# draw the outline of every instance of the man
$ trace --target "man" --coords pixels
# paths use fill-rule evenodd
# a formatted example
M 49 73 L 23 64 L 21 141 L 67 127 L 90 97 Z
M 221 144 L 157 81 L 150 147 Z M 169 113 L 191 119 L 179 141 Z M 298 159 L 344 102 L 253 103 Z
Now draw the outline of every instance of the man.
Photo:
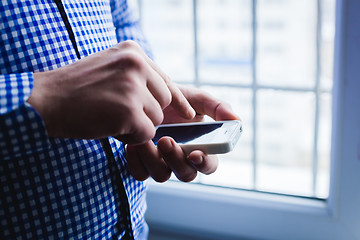
M 194 180 L 198 171 L 207 174 L 214 172 L 217 166 L 216 156 L 207 156 L 198 150 L 186 156 L 173 139 L 166 137 L 161 139 L 156 148 L 151 140 L 154 135 L 154 126 L 163 123 L 191 121 L 200 121 L 205 114 L 219 120 L 237 118 L 227 105 L 198 90 L 176 86 L 148 56 L 149 52 L 137 19 L 125 0 L 104 1 L 51 1 L 12 1 L 0 2 L 0 71 L 0 196 L 0 239 L 146 239 L 148 230 L 144 217 L 146 206 L 145 198 L 146 180 L 149 176 L 160 182 L 168 180 L 172 171 L 181 182 Z

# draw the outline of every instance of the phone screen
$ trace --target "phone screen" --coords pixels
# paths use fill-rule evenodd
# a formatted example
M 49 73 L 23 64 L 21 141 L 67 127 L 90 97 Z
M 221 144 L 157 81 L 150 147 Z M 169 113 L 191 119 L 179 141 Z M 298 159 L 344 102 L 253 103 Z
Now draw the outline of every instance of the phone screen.
M 212 124 L 197 125 L 179 126 L 164 126 L 157 129 L 155 137 L 153 138 L 153 142 L 156 144 L 159 139 L 164 136 L 169 136 L 173 138 L 176 142 L 181 144 L 190 143 L 194 144 L 201 143 L 209 143 L 216 142 L 222 135 L 223 127 L 222 129 L 223 123 Z

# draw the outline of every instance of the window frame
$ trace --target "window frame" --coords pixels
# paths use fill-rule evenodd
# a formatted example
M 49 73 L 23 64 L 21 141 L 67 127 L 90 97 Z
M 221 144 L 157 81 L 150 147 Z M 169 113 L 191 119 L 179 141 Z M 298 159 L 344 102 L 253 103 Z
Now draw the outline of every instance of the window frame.
M 360 182 L 360 107 L 359 94 L 360 86 L 359 75 L 360 49 L 357 41 L 360 34 L 360 30 L 356 23 L 360 23 L 360 2 L 355 0 L 336 0 L 336 24 L 334 66 L 333 108 L 331 161 L 330 174 L 330 190 L 328 199 L 324 200 L 242 190 L 172 182 L 161 184 L 150 182 L 147 198 L 148 206 L 146 218 L 150 226 L 154 229 L 176 233 L 186 232 L 209 239 L 253 238 L 260 239 L 360 239 L 360 203 L 360 188 L 355 185 Z
M 250 74 L 252 81 L 249 83 L 223 83 L 213 82 L 199 77 L 200 62 L 199 57 L 198 25 L 200 12 L 199 5 L 200 0 L 190 0 L 186 2 L 192 5 L 192 18 L 193 44 L 194 48 L 193 57 L 193 68 L 194 76 L 192 80 L 174 79 L 179 83 L 193 85 L 197 87 L 211 87 L 209 88 L 223 87 L 241 90 L 245 90 L 251 92 L 252 96 L 250 97 L 252 113 L 246 117 L 252 122 L 248 126 L 251 138 L 250 142 L 252 150 L 248 160 L 252 168 L 251 175 L 251 183 L 244 188 L 257 191 L 259 190 L 272 191 L 261 187 L 259 175 L 259 170 L 262 164 L 259 152 L 260 147 L 258 134 L 259 112 L 257 109 L 261 106 L 259 96 L 261 96 L 261 92 L 270 90 L 277 91 L 288 94 L 294 93 L 307 94 L 313 94 L 314 98 L 314 116 L 310 128 L 314 127 L 312 134 L 312 138 L 308 142 L 312 148 L 310 157 L 305 160 L 311 162 L 309 180 L 310 181 L 309 190 L 305 192 L 299 192 L 299 195 L 322 198 L 326 197 L 328 193 L 326 188 L 324 191 L 318 191 L 319 185 L 318 171 L 319 171 L 319 136 L 321 116 L 320 112 L 324 110 L 320 99 L 326 94 L 331 95 L 331 87 L 325 87 L 321 85 L 322 69 L 321 63 L 322 53 L 322 12 L 323 0 L 316 0 L 316 21 L 314 41 L 316 48 L 314 63 L 316 69 L 313 76 L 314 86 L 283 86 L 275 84 L 265 84 L 258 81 L 258 65 L 257 60 L 259 55 L 257 50 L 258 34 L 258 0 L 250 0 L 249 9 L 251 13 L 250 22 L 252 39 L 250 48 L 252 65 Z M 136 0 L 140 11 L 140 16 L 143 16 L 144 10 L 147 6 L 144 7 L 144 0 Z M 201 176 L 196 181 L 200 183 L 207 184 Z M 273 190 L 279 193 L 285 193 L 287 190 Z M 142 24 L 146 28 L 144 19 Z

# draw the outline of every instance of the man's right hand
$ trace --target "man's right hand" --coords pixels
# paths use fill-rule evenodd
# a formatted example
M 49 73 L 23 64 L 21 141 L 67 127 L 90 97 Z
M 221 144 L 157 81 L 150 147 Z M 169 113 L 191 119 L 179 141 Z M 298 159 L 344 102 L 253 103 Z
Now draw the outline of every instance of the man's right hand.
M 151 139 L 155 133 L 154 127 L 163 121 L 163 109 L 170 105 L 184 118 L 190 119 L 195 116 L 195 112 L 181 92 L 169 79 L 145 54 L 135 42 L 128 41 L 82 59 L 74 63 L 58 69 L 34 74 L 34 87 L 28 102 L 37 110 L 44 120 L 49 136 L 54 137 L 92 139 L 114 136 L 125 143 L 136 144 L 144 143 Z

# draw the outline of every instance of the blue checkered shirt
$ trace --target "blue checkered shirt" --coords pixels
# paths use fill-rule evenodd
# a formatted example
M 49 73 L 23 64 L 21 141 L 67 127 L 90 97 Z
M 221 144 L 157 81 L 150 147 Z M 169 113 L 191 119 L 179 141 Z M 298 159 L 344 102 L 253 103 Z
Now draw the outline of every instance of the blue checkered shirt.
M 145 197 L 146 183 L 137 181 L 130 176 L 123 150 L 122 143 L 113 138 L 108 138 L 115 160 L 111 162 L 106 155 L 99 140 L 82 140 L 51 138 L 47 135 L 44 123 L 38 113 L 26 102 L 33 88 L 33 73 L 55 69 L 73 63 L 79 59 L 112 46 L 121 41 L 129 39 L 135 40 L 147 51 L 146 43 L 141 33 L 137 16 L 128 5 L 126 0 L 68 0 L 58 1 L 48 0 L 2 0 L 0 4 L 0 222 L 0 239 L 119 239 L 126 238 L 125 214 L 121 205 L 127 200 L 131 219 L 128 223 L 135 239 L 145 239 L 148 231 L 144 218 L 146 207 Z M 123 198 L 116 183 L 120 179 L 123 185 L 128 199 Z M 58 5 L 60 1 L 68 20 L 65 22 Z M 73 33 L 74 39 L 69 36 L 69 25 Z

